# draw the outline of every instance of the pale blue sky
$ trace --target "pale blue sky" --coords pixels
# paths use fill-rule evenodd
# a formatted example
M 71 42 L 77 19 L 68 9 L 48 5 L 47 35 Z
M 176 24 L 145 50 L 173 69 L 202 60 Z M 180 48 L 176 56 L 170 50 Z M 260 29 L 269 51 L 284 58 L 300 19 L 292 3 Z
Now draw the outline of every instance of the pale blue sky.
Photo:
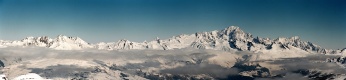
M 232 25 L 238 26 L 246 32 L 253 34 L 254 36 L 274 38 L 283 37 L 300 36 L 303 40 L 310 41 L 323 47 L 336 49 L 346 47 L 346 0 L 0 0 L 0 39 L 7 40 L 19 40 L 29 36 L 46 36 L 55 37 L 60 34 L 71 36 L 76 36 L 80 37 L 86 41 L 91 43 L 116 41 L 120 39 L 127 39 L 133 41 L 137 41 L 141 42 L 145 40 L 152 40 L 157 37 L 165 39 L 180 34 L 191 34 L 197 32 L 205 31 L 220 30 Z

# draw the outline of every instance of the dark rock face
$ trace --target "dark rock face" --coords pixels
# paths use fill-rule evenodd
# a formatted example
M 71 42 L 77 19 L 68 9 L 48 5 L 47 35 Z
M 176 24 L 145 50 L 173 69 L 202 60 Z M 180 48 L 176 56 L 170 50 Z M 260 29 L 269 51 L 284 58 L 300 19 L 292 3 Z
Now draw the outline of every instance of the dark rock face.
M 45 36 L 41 37 L 39 41 L 44 43 L 47 44 L 49 43 L 49 37 Z
M 294 73 L 298 73 L 306 76 L 310 79 L 315 80 L 330 80 L 334 79 L 334 77 L 338 76 L 338 74 L 328 73 L 323 73 L 319 71 L 309 70 L 296 70 L 298 71 L 293 71 Z
M 345 64 L 346 62 L 346 57 L 339 57 L 337 58 L 330 58 L 326 59 L 326 62 L 330 62 L 335 63 Z
M 0 67 L 5 67 L 4 63 L 0 60 Z

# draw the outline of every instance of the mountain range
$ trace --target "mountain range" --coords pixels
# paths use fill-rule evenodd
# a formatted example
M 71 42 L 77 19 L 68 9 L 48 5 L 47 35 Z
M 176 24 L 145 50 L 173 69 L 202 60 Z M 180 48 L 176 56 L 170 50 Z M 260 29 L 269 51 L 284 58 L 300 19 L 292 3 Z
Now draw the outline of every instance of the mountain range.
M 16 46 L 23 47 L 30 46 L 45 47 L 54 49 L 59 50 L 75 50 L 88 49 L 93 48 L 103 50 L 133 50 L 131 49 L 140 50 L 146 49 L 159 50 L 167 50 L 187 48 L 207 49 L 218 50 L 230 51 L 232 50 L 243 51 L 262 52 L 260 53 L 283 51 L 295 51 L 311 53 L 330 54 L 346 54 L 346 48 L 342 49 L 334 50 L 330 49 L 326 49 L 307 41 L 303 41 L 297 36 L 289 38 L 285 38 L 279 37 L 281 38 L 274 39 L 255 37 L 249 33 L 245 32 L 238 27 L 234 26 L 230 26 L 222 30 L 216 30 L 208 32 L 198 32 L 194 34 L 189 35 L 185 34 L 174 36 L 168 39 L 164 39 L 164 40 L 157 38 L 151 41 L 138 42 L 134 42 L 127 40 L 123 39 L 115 42 L 102 42 L 94 44 L 91 44 L 85 41 L 78 37 L 70 37 L 62 35 L 59 35 L 55 38 L 50 38 L 46 36 L 38 37 L 27 37 L 21 40 L 16 40 L 12 41 L 6 40 L 0 40 L 0 48 L 11 47 Z

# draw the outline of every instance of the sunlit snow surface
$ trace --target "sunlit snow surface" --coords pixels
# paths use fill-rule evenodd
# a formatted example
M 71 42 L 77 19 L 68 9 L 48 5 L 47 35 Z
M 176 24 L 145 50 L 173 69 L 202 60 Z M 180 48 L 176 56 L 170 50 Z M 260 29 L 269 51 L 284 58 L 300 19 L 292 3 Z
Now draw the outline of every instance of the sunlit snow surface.
M 322 79 L 329 78 L 340 79 L 345 78 L 346 71 L 342 66 L 346 65 L 326 61 L 327 57 L 329 59 L 337 58 L 337 56 L 329 56 L 311 53 L 307 53 L 281 52 L 255 53 L 247 51 L 238 51 L 234 50 L 230 51 L 214 50 L 205 50 L 188 48 L 171 50 L 121 50 L 115 51 L 91 49 L 85 50 L 55 50 L 47 48 L 33 47 L 8 47 L 6 48 L 0 48 L 0 60 L 4 67 L 0 68 L 2 73 L 6 75 L 10 79 L 30 73 L 35 73 L 46 79 L 46 78 L 55 80 L 78 79 L 86 79 L 111 80 L 128 79 L 133 80 L 156 79 L 236 79 L 304 79 Z

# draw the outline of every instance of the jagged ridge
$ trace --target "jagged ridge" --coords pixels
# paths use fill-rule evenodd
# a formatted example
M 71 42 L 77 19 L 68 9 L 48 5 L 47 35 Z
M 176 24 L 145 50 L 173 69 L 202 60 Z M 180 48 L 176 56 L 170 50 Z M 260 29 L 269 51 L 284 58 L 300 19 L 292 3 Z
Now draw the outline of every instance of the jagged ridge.
M 46 36 L 38 37 L 28 37 L 22 40 L 18 41 L 10 41 L 0 40 L 0 47 L 17 46 L 35 46 L 51 48 L 61 50 L 78 50 L 86 48 L 93 48 L 109 50 L 118 50 L 141 49 L 146 49 L 165 50 L 185 48 L 190 47 L 200 49 L 209 49 L 230 51 L 231 50 L 249 51 L 258 52 L 264 52 L 276 50 L 300 50 L 305 51 L 311 53 L 334 54 L 343 53 L 343 55 L 346 51 L 346 48 L 341 50 L 337 50 L 325 49 L 321 47 L 310 42 L 302 41 L 299 37 L 295 36 L 290 38 L 279 38 L 272 40 L 268 38 L 262 38 L 256 37 L 254 38 L 250 33 L 246 33 L 239 28 L 240 27 L 231 26 L 219 31 L 215 30 L 210 32 L 199 32 L 194 34 L 188 35 L 184 34 L 182 35 L 174 36 L 168 39 L 162 40 L 158 38 L 154 40 L 147 42 L 146 41 L 142 42 L 134 42 L 127 40 L 123 39 L 116 42 L 110 42 L 108 43 L 102 42 L 95 44 L 90 44 L 86 42 L 78 37 L 69 37 L 60 35 L 53 39 Z

